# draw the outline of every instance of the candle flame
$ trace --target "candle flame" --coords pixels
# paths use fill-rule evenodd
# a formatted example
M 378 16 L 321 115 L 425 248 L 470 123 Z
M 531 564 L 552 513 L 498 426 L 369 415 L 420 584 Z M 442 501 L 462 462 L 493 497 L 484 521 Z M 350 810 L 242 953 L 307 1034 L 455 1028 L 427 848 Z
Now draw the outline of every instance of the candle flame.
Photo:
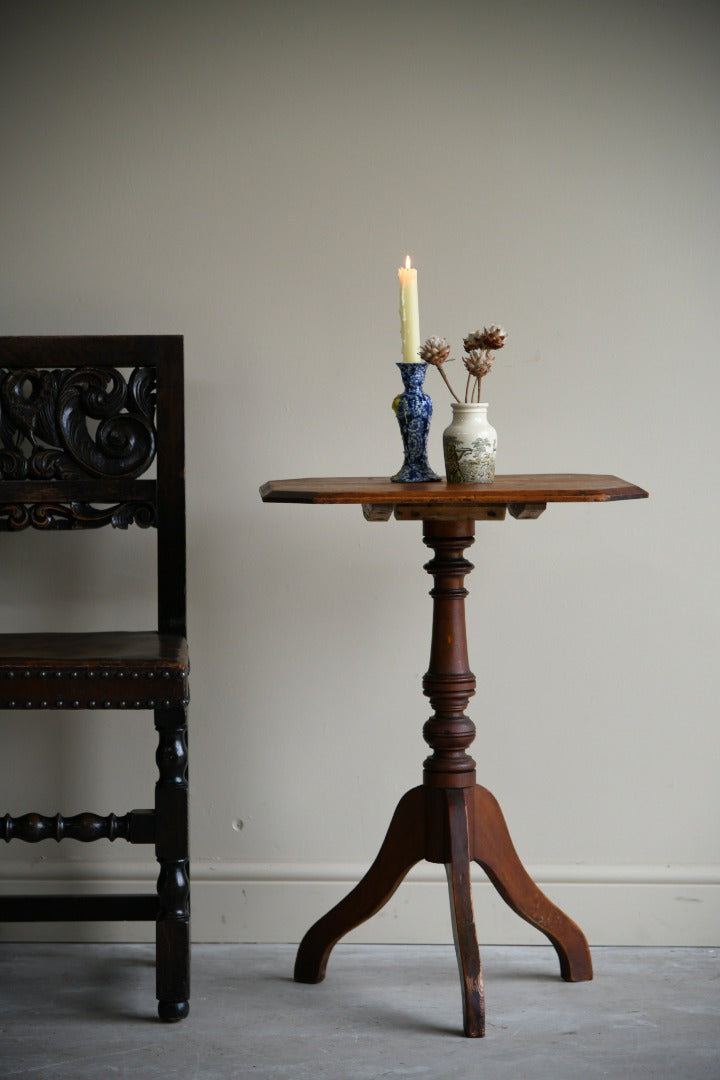
M 406 257 L 405 264 L 405 268 L 410 270 L 411 266 L 411 259 L 409 255 L 407 255 Z

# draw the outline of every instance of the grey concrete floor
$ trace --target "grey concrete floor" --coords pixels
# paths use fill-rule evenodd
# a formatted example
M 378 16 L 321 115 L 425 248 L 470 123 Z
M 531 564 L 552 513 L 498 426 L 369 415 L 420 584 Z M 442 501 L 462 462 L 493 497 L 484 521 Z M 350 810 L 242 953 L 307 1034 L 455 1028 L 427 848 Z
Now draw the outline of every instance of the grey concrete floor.
M 595 981 L 568 985 L 560 980 L 552 948 L 486 947 L 482 949 L 488 1016 L 488 1034 L 481 1041 L 462 1037 L 459 985 L 452 947 L 338 945 L 331 958 L 326 981 L 318 986 L 296 985 L 291 979 L 294 946 L 238 945 L 195 946 L 193 954 L 193 988 L 190 1018 L 177 1025 L 164 1025 L 155 1019 L 153 949 L 142 945 L 0 944 L 0 1077 L 40 1080 L 97 1080 L 113 1077 L 185 1080 L 236 1080 L 240 1078 L 359 1080 L 478 1077 L 498 1080 L 593 1080 L 604 1076 L 624 1080 L 720 1080 L 720 949 L 594 949 Z

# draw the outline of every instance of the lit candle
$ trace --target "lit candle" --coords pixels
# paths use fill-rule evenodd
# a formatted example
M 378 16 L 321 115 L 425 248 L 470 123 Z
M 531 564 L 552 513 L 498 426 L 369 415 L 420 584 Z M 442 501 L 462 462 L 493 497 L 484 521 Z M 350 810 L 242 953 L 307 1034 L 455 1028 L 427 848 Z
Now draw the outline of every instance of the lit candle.
M 420 346 L 417 282 L 417 270 L 411 267 L 410 256 L 406 256 L 405 268 L 399 268 L 398 273 L 400 285 L 400 310 L 403 363 L 421 363 L 418 353 Z

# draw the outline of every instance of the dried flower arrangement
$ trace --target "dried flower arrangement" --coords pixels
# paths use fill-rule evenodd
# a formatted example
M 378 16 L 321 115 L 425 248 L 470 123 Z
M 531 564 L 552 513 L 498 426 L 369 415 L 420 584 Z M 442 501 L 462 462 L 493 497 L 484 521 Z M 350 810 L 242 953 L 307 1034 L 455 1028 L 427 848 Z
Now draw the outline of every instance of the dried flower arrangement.
M 507 334 L 502 327 L 495 325 L 470 334 L 463 339 L 465 353 L 463 360 L 468 376 L 465 392 L 465 403 L 479 402 L 482 377 L 490 372 L 494 357 L 493 352 L 503 347 Z M 450 360 L 450 345 L 445 338 L 429 337 L 419 349 L 419 357 L 426 363 L 436 367 L 456 401 L 461 401 L 451 386 L 443 369 L 443 365 Z

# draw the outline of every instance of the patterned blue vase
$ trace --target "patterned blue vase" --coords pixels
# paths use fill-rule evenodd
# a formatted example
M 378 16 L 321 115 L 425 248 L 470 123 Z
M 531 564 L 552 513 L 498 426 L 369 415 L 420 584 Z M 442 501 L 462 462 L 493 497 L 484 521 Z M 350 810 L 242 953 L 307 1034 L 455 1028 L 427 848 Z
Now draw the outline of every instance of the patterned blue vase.
M 416 363 L 398 363 L 405 391 L 395 398 L 393 405 L 398 421 L 403 442 L 404 454 L 404 462 L 402 468 L 390 479 L 395 482 L 417 482 L 438 481 L 442 479 L 431 469 L 427 459 L 427 443 L 432 412 L 432 399 L 422 390 L 427 367 L 423 361 Z

